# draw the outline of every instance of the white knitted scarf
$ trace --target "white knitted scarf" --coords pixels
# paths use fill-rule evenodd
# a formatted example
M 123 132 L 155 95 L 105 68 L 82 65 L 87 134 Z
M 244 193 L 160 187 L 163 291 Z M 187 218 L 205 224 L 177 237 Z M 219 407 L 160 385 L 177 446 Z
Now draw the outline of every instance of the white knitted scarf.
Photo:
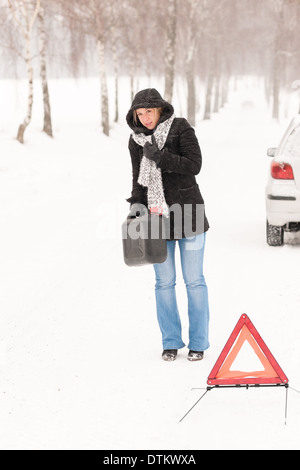
M 169 209 L 165 199 L 161 172 L 160 168 L 157 168 L 156 163 L 143 156 L 140 166 L 140 170 L 138 182 L 141 185 L 148 188 L 148 208 L 150 209 L 154 207 L 161 208 L 163 215 L 168 217 L 169 213 Z M 164 146 L 172 124 L 175 117 L 174 113 L 169 119 L 158 125 L 153 135 L 160 151 Z M 152 139 L 152 135 L 146 135 L 143 133 L 133 133 L 132 136 L 135 142 L 139 145 L 143 147 L 147 142 L 151 143 Z

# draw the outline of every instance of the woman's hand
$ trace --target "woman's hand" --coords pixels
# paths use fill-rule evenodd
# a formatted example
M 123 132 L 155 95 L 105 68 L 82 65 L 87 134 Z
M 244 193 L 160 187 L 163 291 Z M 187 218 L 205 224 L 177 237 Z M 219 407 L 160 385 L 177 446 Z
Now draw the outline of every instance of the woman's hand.
M 146 144 L 144 146 L 144 154 L 146 158 L 153 161 L 157 164 L 160 161 L 161 157 L 161 152 L 158 147 L 154 135 L 152 135 L 152 144 L 149 143 L 151 142 L 146 142 Z

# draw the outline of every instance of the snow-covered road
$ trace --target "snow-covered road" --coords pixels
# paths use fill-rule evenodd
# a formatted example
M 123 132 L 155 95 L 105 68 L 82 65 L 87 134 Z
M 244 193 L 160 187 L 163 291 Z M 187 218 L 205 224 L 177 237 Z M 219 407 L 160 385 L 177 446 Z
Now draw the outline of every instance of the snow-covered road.
M 200 364 L 186 361 L 187 350 L 181 350 L 174 364 L 161 361 L 161 341 L 155 313 L 153 267 L 129 268 L 123 263 L 120 225 L 129 208 L 124 200 L 130 193 L 131 170 L 127 147 L 128 131 L 124 124 L 114 125 L 110 139 L 100 134 L 88 113 L 71 121 L 58 120 L 55 139 L 51 140 L 39 133 L 35 124 L 28 133 L 26 146 L 22 146 L 12 139 L 11 130 L 2 118 L 0 140 L 0 286 L 0 449 L 300 449 L 300 395 L 290 390 L 288 424 L 284 426 L 285 389 L 214 390 L 179 424 L 177 423 L 203 392 L 192 388 L 205 387 L 207 377 L 242 312 L 247 313 L 290 380 L 291 386 L 300 390 L 299 316 L 300 308 L 299 272 L 300 240 L 294 236 L 281 248 L 270 248 L 265 241 L 264 189 L 269 162 L 265 148 L 277 145 L 286 123 L 277 124 L 270 121 L 259 92 L 247 89 L 232 95 L 229 105 L 210 121 L 200 122 L 196 129 L 203 154 L 203 168 L 198 178 L 211 227 L 207 239 L 205 269 L 210 298 L 211 320 L 211 347 Z M 185 337 L 187 326 L 185 288 L 178 269 L 177 290 Z M 54 99 L 60 100 L 62 84 Z

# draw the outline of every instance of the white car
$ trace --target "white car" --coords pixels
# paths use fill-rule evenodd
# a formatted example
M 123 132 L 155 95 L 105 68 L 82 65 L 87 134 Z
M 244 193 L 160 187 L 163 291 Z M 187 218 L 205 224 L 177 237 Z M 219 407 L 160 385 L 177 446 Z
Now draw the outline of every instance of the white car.
M 266 202 L 267 224 L 266 232 L 267 242 L 270 246 L 281 246 L 284 242 L 284 231 L 300 231 L 300 114 L 293 119 L 282 139 L 278 148 L 269 148 L 267 152 L 268 156 L 273 157 L 270 167 L 270 171 L 266 188 Z

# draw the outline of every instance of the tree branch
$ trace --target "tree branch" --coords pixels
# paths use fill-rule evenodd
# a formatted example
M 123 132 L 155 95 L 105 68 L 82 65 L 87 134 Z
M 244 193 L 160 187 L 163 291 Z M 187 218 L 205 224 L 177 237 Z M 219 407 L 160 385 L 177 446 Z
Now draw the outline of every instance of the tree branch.
M 19 20 L 16 15 L 16 9 L 13 5 L 11 1 L 12 0 L 6 0 L 8 1 L 8 5 L 10 10 L 12 14 L 12 16 L 17 25 L 24 37 L 25 39 L 26 37 L 26 32 L 23 27 L 22 23 Z
M 37 0 L 36 5 L 32 18 L 30 22 L 30 26 L 29 24 L 30 30 L 31 30 L 33 26 L 37 16 L 40 9 L 41 4 L 41 0 Z

